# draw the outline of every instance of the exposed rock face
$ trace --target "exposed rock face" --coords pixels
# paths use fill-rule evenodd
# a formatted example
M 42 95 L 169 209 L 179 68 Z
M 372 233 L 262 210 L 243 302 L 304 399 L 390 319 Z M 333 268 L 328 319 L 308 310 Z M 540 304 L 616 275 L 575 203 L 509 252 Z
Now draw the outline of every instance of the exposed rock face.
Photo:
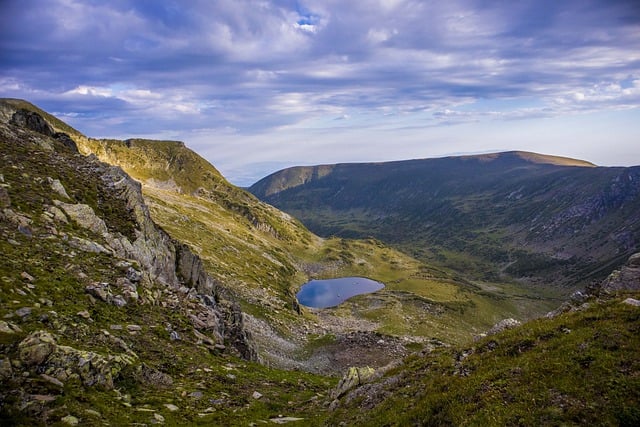
M 337 387 L 332 391 L 331 395 L 335 400 L 353 388 L 365 383 L 374 375 L 375 371 L 372 367 L 350 367 L 348 371 L 340 381 Z
M 564 303 L 557 309 L 547 313 L 546 317 L 552 318 L 564 312 L 581 310 L 589 307 L 589 299 L 594 297 L 601 298 L 605 298 L 618 292 L 631 291 L 640 291 L 640 252 L 630 256 L 626 263 L 619 269 L 614 271 L 603 281 L 591 287 L 584 292 L 578 291 L 574 293 L 568 301 Z
M 140 267 L 114 283 L 96 283 L 86 286 L 86 292 L 95 300 L 119 306 L 138 301 L 141 297 L 138 284 L 168 287 L 174 295 L 186 287 L 189 295 L 200 303 L 177 307 L 192 313 L 196 329 L 213 335 L 217 344 L 222 345 L 224 340 L 228 340 L 232 348 L 245 357 L 255 357 L 243 325 L 243 317 L 237 305 L 222 301 L 217 289 L 218 285 L 207 273 L 200 258 L 185 245 L 172 239 L 168 234 L 154 223 L 142 195 L 141 184 L 134 180 L 119 167 L 109 165 L 100 161 L 92 155 L 86 157 L 70 152 L 48 139 L 52 138 L 68 147 L 64 140 L 67 135 L 56 133 L 50 124 L 38 113 L 20 109 L 11 114 L 3 109 L 3 116 L 10 117 L 9 125 L 1 124 L 8 138 L 24 141 L 29 135 L 33 143 L 60 157 L 61 162 L 71 163 L 80 181 L 83 176 L 99 177 L 98 194 L 104 196 L 109 206 L 100 210 L 99 206 L 76 202 L 57 177 L 46 177 L 51 189 L 52 205 L 43 206 L 54 222 L 65 223 L 69 220 L 88 232 L 66 236 L 67 245 L 85 252 L 108 255 L 125 260 L 133 260 Z M 3 218 L 27 233 L 31 233 L 31 219 L 9 208 L 11 201 L 7 192 L 3 191 L 0 195 L 0 200 L 4 209 L 0 213 Z M 117 202 L 121 207 L 118 215 L 107 215 Z M 145 288 L 145 301 L 158 301 Z M 37 349 L 46 349 L 42 343 Z M 126 230 L 121 224 L 126 222 Z M 36 137 L 32 132 L 41 135 Z
M 198 293 L 205 295 L 210 295 L 215 296 L 216 292 L 216 285 L 213 279 L 206 273 L 201 259 L 190 250 L 188 246 L 178 242 L 174 242 L 176 253 L 176 271 L 186 284 L 196 289 Z
M 640 253 L 636 253 L 629 258 L 627 262 L 623 267 L 609 275 L 601 285 L 600 292 L 608 294 L 621 290 L 631 290 L 635 291 L 640 290 Z
M 114 386 L 113 380 L 123 368 L 134 363 L 137 359 L 136 354 L 103 355 L 90 351 L 83 351 L 67 346 L 58 345 L 52 333 L 40 330 L 32 333 L 19 344 L 19 360 L 27 367 L 34 372 L 43 373 L 63 383 L 72 378 L 79 378 L 86 386 L 100 385 L 110 389 Z
M 10 121 L 11 124 L 28 129 L 47 136 L 53 136 L 54 132 L 47 122 L 37 113 L 21 109 L 13 114 Z
M 60 132 L 55 132 L 52 128 L 44 119 L 44 118 L 37 113 L 22 109 L 20 109 L 13 114 L 9 123 L 20 127 L 28 129 L 53 138 L 60 142 L 65 146 L 75 152 L 78 152 L 78 148 L 74 141 L 67 134 Z

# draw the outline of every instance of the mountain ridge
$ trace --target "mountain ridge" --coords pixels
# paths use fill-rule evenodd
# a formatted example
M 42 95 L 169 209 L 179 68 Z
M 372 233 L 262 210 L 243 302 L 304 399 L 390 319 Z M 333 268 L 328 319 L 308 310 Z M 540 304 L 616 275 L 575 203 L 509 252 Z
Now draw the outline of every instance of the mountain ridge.
M 267 197 L 279 192 L 305 183 L 312 179 L 316 179 L 327 175 L 335 169 L 350 165 L 389 166 L 445 160 L 454 160 L 490 162 L 506 158 L 517 159 L 534 164 L 547 164 L 559 166 L 590 167 L 597 167 L 594 163 L 582 160 L 559 156 L 516 150 L 517 151 L 509 151 L 479 154 L 403 160 L 379 162 L 366 162 L 325 164 L 314 166 L 294 166 L 277 171 L 259 180 L 250 187 L 262 197 Z M 259 183 L 266 181 L 264 180 L 275 181 L 272 177 L 277 177 L 280 184 L 285 183 L 289 186 L 284 187 L 276 185 L 265 189 Z M 286 179 L 279 175 L 287 175 Z
M 547 276 L 537 274 L 534 280 L 566 282 L 573 269 L 585 277 L 592 272 L 600 279 L 637 249 L 640 238 L 640 220 L 636 211 L 640 208 L 640 167 L 600 167 L 578 161 L 556 161 L 557 158 L 519 152 L 497 154 L 365 164 L 358 163 L 289 168 L 265 177 L 248 189 L 258 197 L 297 217 L 313 231 L 322 236 L 334 235 L 351 238 L 375 237 L 426 261 L 460 270 L 475 270 L 476 277 L 497 279 L 501 271 L 515 278 L 526 278 L 534 264 L 551 270 Z M 608 258 L 612 265 L 599 274 L 593 260 Z M 605 250 L 595 245 L 595 235 L 610 235 L 604 242 Z M 455 260 L 462 256 L 470 256 L 468 266 Z

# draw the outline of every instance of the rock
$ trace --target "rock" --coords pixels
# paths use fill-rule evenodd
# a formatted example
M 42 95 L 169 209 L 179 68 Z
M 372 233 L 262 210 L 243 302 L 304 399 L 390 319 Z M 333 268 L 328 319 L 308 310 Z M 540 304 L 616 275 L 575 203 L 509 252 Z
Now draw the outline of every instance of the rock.
M 11 361 L 8 357 L 6 358 L 0 359 L 0 380 L 5 381 L 10 378 L 13 374 L 13 370 L 12 368 Z
M 109 298 L 110 298 L 109 285 L 108 283 L 95 283 L 85 287 L 85 292 L 104 302 L 108 302 Z
M 28 272 L 23 271 L 20 276 L 24 279 L 28 281 L 29 282 L 33 282 L 35 280 L 34 277 L 27 273 Z
M 22 332 L 21 328 L 14 324 L 9 322 L 4 321 L 0 321 L 0 332 L 8 334 L 13 334 L 17 332 Z
M 634 306 L 639 307 L 640 307 L 640 300 L 639 300 L 632 298 L 628 298 L 624 300 L 623 303 Z
M 131 267 L 129 267 L 126 272 L 126 278 L 132 282 L 137 283 L 142 279 L 142 273 L 138 271 Z
M 112 254 L 113 252 L 102 245 L 96 242 L 86 239 L 75 236 L 72 236 L 69 241 L 69 245 L 76 249 L 86 252 L 97 253 L 101 253 Z
M 188 394 L 188 396 L 197 399 L 201 399 L 203 396 L 203 392 L 199 391 L 195 391 Z
M 129 332 L 137 332 L 142 330 L 142 327 L 138 325 L 132 324 L 128 325 L 126 326 L 128 327 L 126 327 Z
M 191 251 L 188 246 L 178 242 L 174 242 L 176 253 L 176 271 L 183 280 L 192 287 L 196 289 L 198 293 L 205 295 L 215 295 L 215 289 L 216 285 L 214 281 L 206 272 L 203 264 L 200 258 Z
M 179 407 L 173 404 L 164 404 L 164 405 L 169 411 L 174 412 L 179 410 Z
M 276 424 L 286 424 L 286 423 L 302 421 L 304 420 L 304 418 L 290 417 L 280 417 L 280 416 L 276 418 L 271 418 L 269 421 Z
M 61 180 L 55 179 L 50 178 L 52 177 L 47 177 L 47 180 L 50 185 L 52 190 L 56 192 L 59 195 L 65 198 L 66 199 L 70 199 L 70 198 L 67 193 L 66 190 L 60 181 Z
M 165 418 L 161 415 L 157 413 L 154 413 L 153 415 L 153 419 L 150 421 L 154 424 L 162 424 L 165 422 Z
M 640 291 L 640 253 L 633 254 L 628 260 L 626 264 L 619 269 L 611 273 L 602 283 L 599 290 L 599 293 L 604 294 L 612 294 L 618 291 L 626 291 L 624 290 L 636 291 Z
M 517 320 L 511 318 L 507 318 L 502 320 L 494 325 L 488 332 L 487 330 L 487 335 L 493 335 L 501 332 L 507 329 L 510 329 L 518 326 L 522 323 Z
M 70 218 L 80 226 L 100 235 L 108 233 L 108 230 L 104 220 L 97 216 L 94 211 L 89 205 L 83 204 L 75 204 L 65 203 L 57 200 L 53 200 L 54 205 L 62 209 L 67 215 Z
M 257 391 L 254 391 L 252 395 L 252 398 L 258 400 L 262 398 L 263 396 L 262 394 Z
M 67 346 L 57 345 L 55 339 L 48 331 L 35 331 L 18 344 L 18 357 L 25 366 L 33 368 L 37 372 L 43 373 L 62 382 L 68 378 L 79 378 L 85 386 L 101 385 L 109 389 L 113 389 L 113 379 L 118 376 L 123 368 L 132 364 L 138 359 L 132 354 L 103 355 L 93 352 L 80 350 Z
M 111 297 L 109 301 L 112 305 L 114 305 L 118 307 L 122 307 L 126 305 L 127 305 L 127 301 L 125 299 L 122 295 L 115 295 Z
M 372 367 L 350 367 L 348 371 L 340 381 L 337 387 L 332 391 L 331 396 L 336 399 L 343 395 L 348 391 L 353 388 L 365 383 L 374 375 L 375 371 Z
M 44 379 L 46 381 L 59 387 L 64 387 L 64 385 L 61 381 L 56 378 L 50 376 L 46 374 L 41 374 L 40 377 Z
M 71 415 L 67 415 L 61 419 L 61 423 L 62 422 L 68 425 L 75 426 L 79 425 L 80 420 L 76 417 Z
M 21 342 L 18 347 L 18 358 L 27 366 L 41 365 L 52 354 L 56 347 L 55 341 L 52 335 L 45 331 L 36 331 L 31 334 Z
M 53 214 L 53 219 L 58 222 L 65 224 L 68 224 L 68 219 L 67 217 L 62 210 L 55 206 L 49 206 L 46 208 L 46 212 L 49 212 L 52 216 Z
M 62 132 L 56 132 L 53 136 L 54 139 L 59 142 L 66 147 L 77 153 L 78 149 L 76 144 L 74 140 L 67 134 Z
M 173 378 L 169 375 L 158 370 L 143 363 L 139 368 L 136 375 L 139 382 L 146 386 L 159 387 L 170 387 L 173 383 Z
M 85 310 L 77 313 L 77 315 L 85 319 L 90 319 L 91 317 L 90 313 L 86 310 Z
M 177 331 L 171 331 L 170 336 L 170 340 L 173 341 L 180 340 L 180 337 Z
M 11 206 L 11 202 L 10 197 L 8 191 L 4 186 L 0 186 L 0 208 L 8 208 Z
M 22 109 L 18 109 L 12 116 L 9 122 L 10 124 L 28 129 L 44 135 L 52 137 L 54 135 L 54 131 L 41 115 L 35 112 Z

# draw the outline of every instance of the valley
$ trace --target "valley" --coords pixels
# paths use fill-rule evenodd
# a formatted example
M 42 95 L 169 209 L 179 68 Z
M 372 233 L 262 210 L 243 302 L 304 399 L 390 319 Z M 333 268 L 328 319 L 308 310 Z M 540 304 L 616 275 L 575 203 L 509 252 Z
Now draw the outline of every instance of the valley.
M 559 364 L 564 351 L 576 355 L 562 363 L 597 366 L 593 382 L 606 378 L 616 382 L 605 394 L 627 396 L 608 410 L 599 400 L 584 419 L 606 412 L 609 420 L 635 420 L 639 415 L 633 408 L 640 393 L 638 382 L 638 308 L 620 301 L 638 296 L 637 257 L 625 264 L 638 247 L 639 168 L 600 168 L 575 160 L 519 153 L 431 162 L 428 169 L 421 163 L 303 168 L 279 172 L 250 189 L 272 205 L 231 184 L 207 161 L 178 141 L 93 139 L 24 100 L 0 100 L 2 166 L 0 170 L 2 298 L 0 302 L 0 420 L 10 425 L 89 424 L 239 425 L 286 422 L 303 425 L 367 424 L 353 409 L 368 401 L 377 424 L 428 423 L 431 418 L 458 424 L 457 412 L 485 421 L 490 408 L 500 405 L 486 379 L 495 382 L 529 358 L 521 371 L 523 384 L 541 368 L 537 350 L 544 348 Z M 307 280 L 362 276 L 384 283 L 383 290 L 351 298 L 334 308 L 314 309 L 300 305 L 294 295 Z M 550 421 L 571 420 L 588 396 L 575 392 L 582 385 L 551 373 L 533 394 L 555 381 L 564 381 L 556 396 L 568 410 L 547 414 Z M 503 319 L 514 318 L 509 325 L 536 319 L 562 305 L 573 291 L 586 288 L 582 308 L 567 307 L 564 313 L 485 337 L 486 332 Z M 483 402 L 460 409 L 443 403 L 452 396 L 469 396 L 471 389 Z M 531 421 L 520 407 L 500 415 L 501 422 Z M 433 380 L 439 389 L 429 396 L 416 389 Z M 364 369 L 357 379 L 342 378 L 354 365 Z M 539 410 L 558 406 L 553 398 L 544 398 Z M 524 391 L 500 389 L 518 402 Z M 402 421 L 388 418 L 407 404 Z M 416 411 L 427 400 L 432 413 Z M 609 288 L 596 286 L 609 276 Z M 500 164 L 487 175 L 483 168 Z M 437 170 L 449 178 L 435 179 Z

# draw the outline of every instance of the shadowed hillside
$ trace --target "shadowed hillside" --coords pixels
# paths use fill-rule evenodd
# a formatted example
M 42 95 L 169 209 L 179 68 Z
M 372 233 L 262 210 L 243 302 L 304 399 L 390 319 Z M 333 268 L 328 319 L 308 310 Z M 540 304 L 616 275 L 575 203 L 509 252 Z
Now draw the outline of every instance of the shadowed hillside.
M 313 231 L 323 236 L 334 235 L 353 238 L 372 236 L 425 260 L 481 279 L 497 281 L 513 278 L 530 283 L 573 285 L 603 278 L 637 249 L 640 238 L 640 167 L 598 167 L 578 160 L 521 152 L 507 152 L 494 154 L 369 164 L 345 164 L 290 168 L 264 178 L 249 189 L 253 194 L 298 218 Z

